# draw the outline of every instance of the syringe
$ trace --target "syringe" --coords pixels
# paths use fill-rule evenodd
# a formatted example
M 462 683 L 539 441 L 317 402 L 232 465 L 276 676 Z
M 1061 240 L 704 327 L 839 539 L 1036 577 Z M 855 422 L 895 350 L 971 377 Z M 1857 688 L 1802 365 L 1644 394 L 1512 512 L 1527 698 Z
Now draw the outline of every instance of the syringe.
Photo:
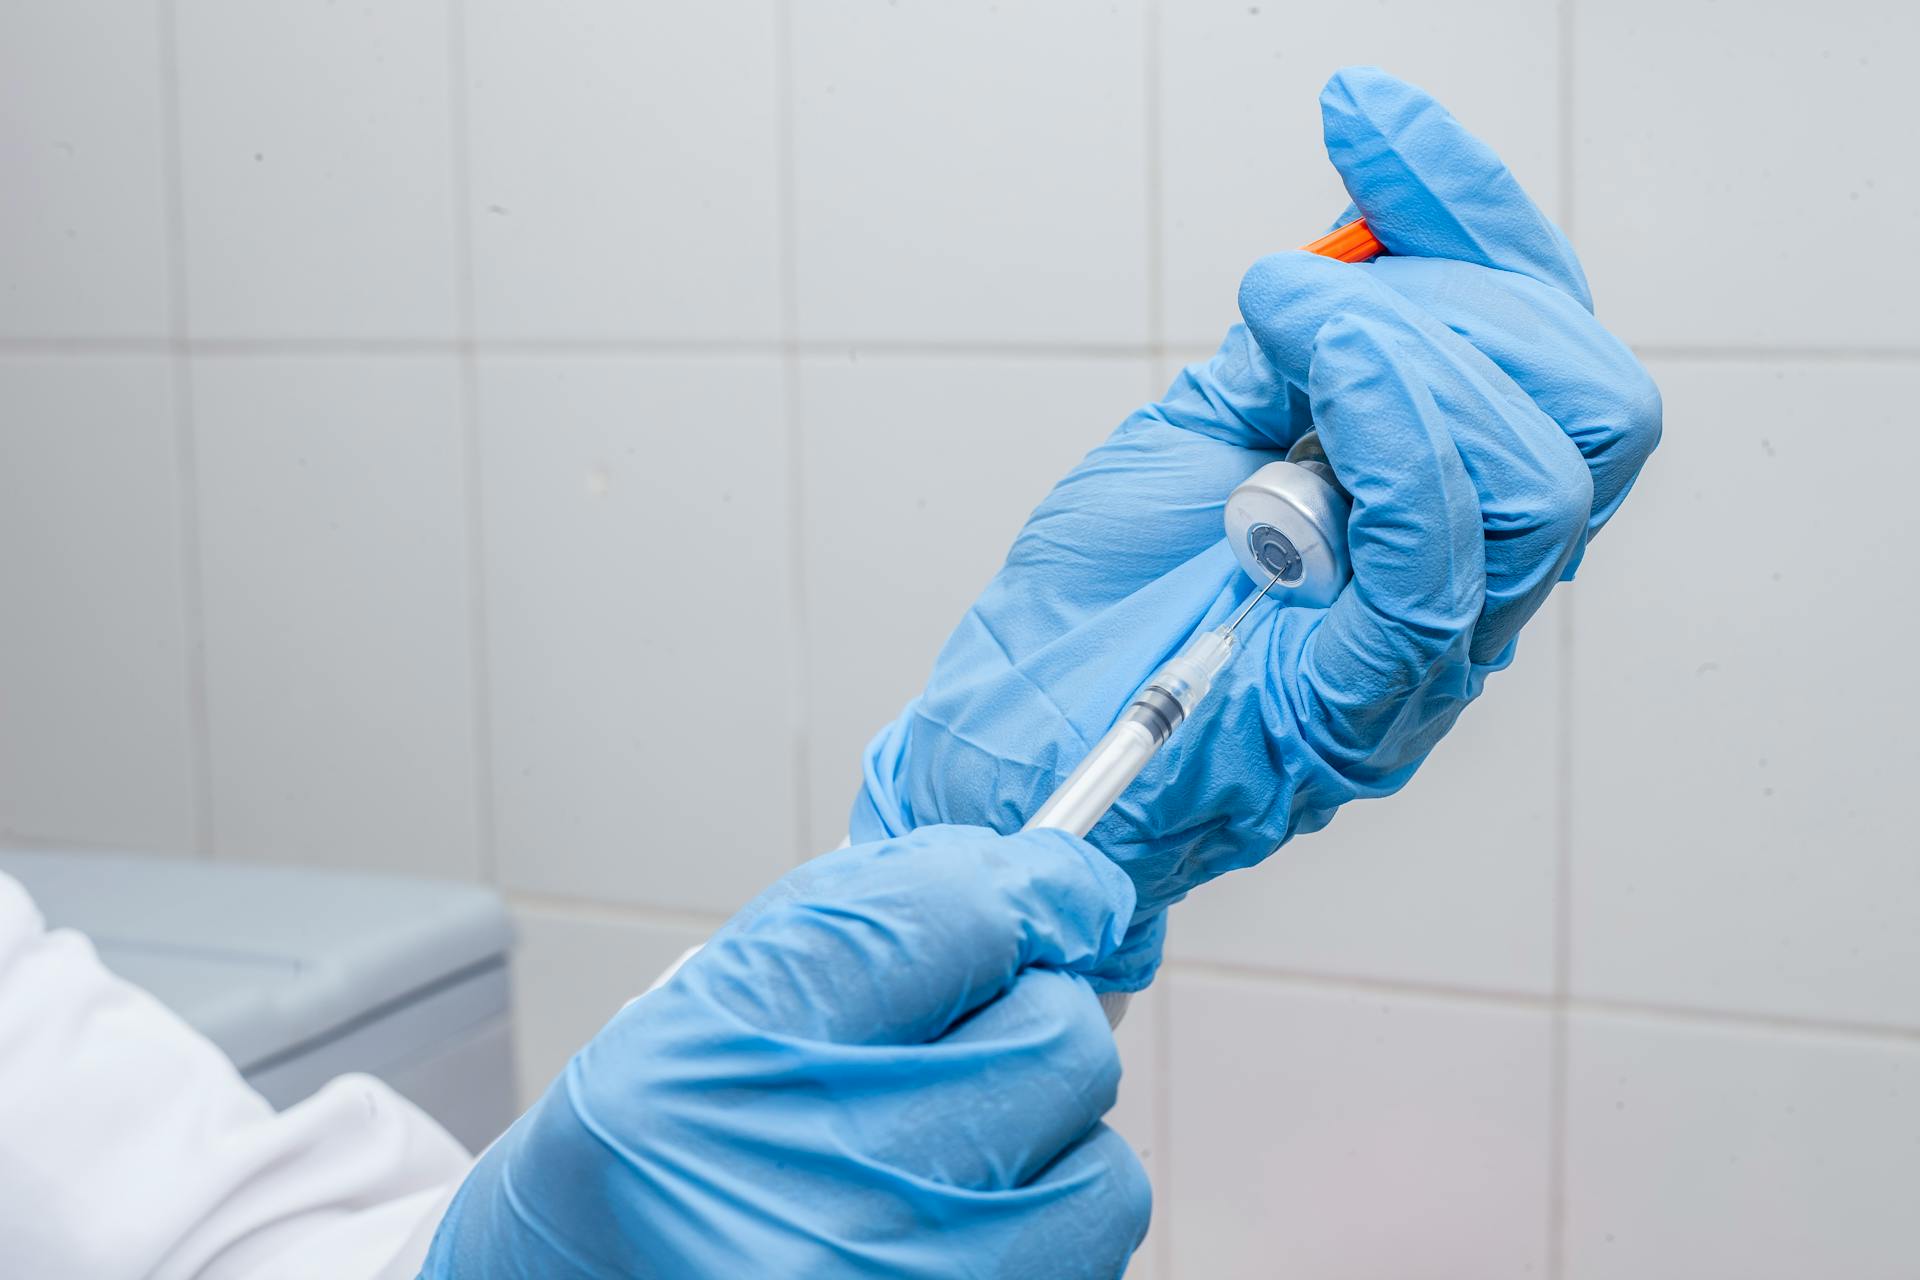
M 1282 581 L 1276 571 L 1264 587 L 1246 602 L 1227 625 L 1196 635 L 1180 652 L 1155 671 L 1088 755 L 1024 826 L 1025 830 L 1058 829 L 1084 838 L 1177 727 L 1210 691 L 1213 682 L 1233 653 L 1235 631 L 1257 602 Z
M 1192 714 L 1234 652 L 1234 632 L 1261 599 L 1280 586 L 1292 603 L 1313 607 L 1330 606 L 1352 576 L 1345 533 L 1351 500 L 1335 475 L 1315 432 L 1310 430 L 1292 444 L 1285 459 L 1262 467 L 1232 492 L 1224 512 L 1229 545 L 1246 574 L 1264 584 L 1224 626 L 1195 636 L 1180 652 L 1153 673 L 1103 737 L 1022 829 L 1057 829 L 1085 838 L 1181 723 Z M 1364 219 L 1358 219 L 1305 246 L 1306 251 L 1354 264 L 1385 252 Z M 1110 1023 L 1117 1026 L 1130 1000 L 1127 992 L 1107 991 L 1099 999 Z
M 1234 490 L 1224 508 L 1229 545 L 1250 580 L 1264 584 L 1223 627 L 1200 633 L 1150 677 L 1089 754 L 1028 821 L 1024 829 L 1058 829 L 1085 837 L 1182 721 L 1190 717 L 1234 652 L 1236 631 L 1258 602 L 1278 588 L 1289 604 L 1323 608 L 1331 605 L 1352 575 L 1345 535 L 1351 500 L 1328 463 L 1316 431 L 1309 431 L 1293 444 L 1285 459 L 1262 467 Z
M 1182 721 L 1190 716 L 1233 653 L 1235 631 L 1257 602 L 1279 585 L 1293 603 L 1319 607 L 1330 605 L 1351 576 L 1345 536 L 1350 499 L 1337 480 L 1313 430 L 1294 442 L 1284 461 L 1268 464 L 1235 489 L 1225 508 L 1227 541 L 1249 577 L 1265 584 L 1224 627 L 1198 635 L 1150 677 L 1103 738 L 1022 829 L 1059 829 L 1084 838 Z M 1303 247 L 1306 251 L 1348 262 L 1363 262 L 1386 251 L 1364 219 L 1357 219 Z

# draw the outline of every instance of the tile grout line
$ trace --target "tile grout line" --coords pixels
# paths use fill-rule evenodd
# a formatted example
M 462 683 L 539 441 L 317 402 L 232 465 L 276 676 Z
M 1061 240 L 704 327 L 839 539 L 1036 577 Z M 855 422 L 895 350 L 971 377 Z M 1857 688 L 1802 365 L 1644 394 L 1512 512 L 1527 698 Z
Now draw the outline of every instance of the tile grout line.
M 1554 1013 L 1561 1003 L 1556 994 L 1370 977 L 1306 970 L 1291 970 L 1219 961 L 1166 960 L 1162 974 L 1338 994 L 1410 999 L 1513 1012 Z M 1920 1025 L 1913 1026 L 1720 1009 L 1623 998 L 1569 996 L 1563 1001 L 1566 1013 L 1647 1019 L 1705 1029 L 1772 1035 L 1853 1039 L 1920 1049 Z
M 1158 0 L 1146 0 L 1143 9 L 1145 43 L 1143 63 L 1144 79 L 1144 164 L 1146 252 L 1147 355 L 1156 364 L 1151 376 L 1156 378 L 1166 355 L 1163 199 L 1163 140 L 1161 130 L 1161 106 L 1162 84 L 1160 56 L 1161 6 Z
M 1570 1013 L 1651 1020 L 1681 1024 L 1697 1030 L 1720 1030 L 1753 1034 L 1864 1041 L 1920 1049 L 1920 1026 L 1904 1027 L 1893 1025 L 1712 1009 L 1703 1007 L 1606 998 L 1569 996 L 1566 1007 Z
M 776 0 L 775 15 L 774 103 L 779 129 L 776 157 L 776 204 L 778 211 L 781 330 L 781 385 L 786 447 L 787 540 L 788 672 L 789 751 L 792 764 L 793 858 L 796 864 L 811 856 L 812 797 L 807 733 L 813 670 L 808 634 L 808 599 L 804 545 L 806 507 L 803 427 L 801 417 L 798 286 L 795 109 L 796 104 L 793 0 Z
M 163 164 L 168 267 L 168 339 L 164 345 L 170 369 L 176 476 L 179 496 L 178 530 L 187 667 L 186 676 L 191 759 L 194 852 L 202 860 L 215 855 L 215 823 L 201 519 L 195 403 L 193 398 L 185 220 L 181 90 L 175 0 L 163 0 L 157 9 L 162 97 Z
M 542 339 L 282 338 L 176 338 L 131 336 L 0 337 L 0 353 L 40 355 L 169 354 L 179 350 L 194 355 L 243 356 L 332 356 L 399 357 L 458 354 L 463 346 L 489 356 L 725 357 L 798 355 L 844 357 L 850 352 L 880 357 L 927 359 L 1136 359 L 1189 354 L 1203 360 L 1214 350 L 1205 344 L 1177 340 L 1139 343 L 921 341 L 869 338 L 795 340 L 615 339 L 567 338 Z M 1716 363 L 1829 363 L 1906 365 L 1920 362 L 1920 347 L 1867 347 L 1763 344 L 1714 346 L 1629 343 L 1630 350 L 1643 359 Z
M 1164 961 L 1162 972 L 1189 977 L 1290 987 L 1307 987 L 1331 992 L 1438 1001 L 1524 1011 L 1551 1011 L 1554 998 L 1551 992 L 1478 987 L 1407 979 L 1381 978 L 1308 969 L 1292 969 L 1237 962 L 1172 958 Z
M 457 265 L 455 274 L 457 339 L 454 344 L 459 382 L 462 481 L 466 524 L 472 761 L 475 833 L 481 880 L 498 886 L 500 880 L 494 788 L 493 720 L 491 698 L 491 651 L 487 629 L 486 550 L 476 345 L 475 259 L 471 218 L 471 140 L 467 72 L 468 49 L 465 0 L 447 0 L 450 154 L 453 215 L 452 239 Z
M 1805 344 L 1745 344 L 1703 345 L 1664 343 L 1629 343 L 1628 347 L 1638 356 L 1653 359 L 1710 363 L 1811 363 L 1908 364 L 1920 362 L 1920 348 L 1905 346 L 1884 347 Z
M 1577 592 L 1564 588 L 1556 636 L 1561 659 L 1556 677 L 1557 727 L 1554 768 L 1554 839 L 1556 868 L 1553 905 L 1553 1006 L 1550 1027 L 1550 1064 L 1548 1156 L 1548 1280 L 1562 1280 L 1565 1269 L 1566 1186 L 1571 994 L 1573 861 L 1573 677 L 1577 640 Z
M 1556 712 L 1554 803 L 1553 1006 L 1550 1022 L 1547 1163 L 1546 1280 L 1564 1280 L 1566 1269 L 1566 1195 L 1569 1110 L 1573 857 L 1573 682 L 1577 645 L 1577 593 L 1564 590 L 1556 637 L 1560 660 L 1555 682 Z M 1573 238 L 1576 202 L 1574 54 L 1577 0 L 1558 0 L 1556 11 L 1559 210 L 1563 232 Z
M 572 897 L 526 890 L 504 890 L 504 896 L 510 907 L 534 909 L 604 923 L 622 923 L 677 928 L 709 934 L 719 929 L 731 916 L 727 912 L 684 909 Z

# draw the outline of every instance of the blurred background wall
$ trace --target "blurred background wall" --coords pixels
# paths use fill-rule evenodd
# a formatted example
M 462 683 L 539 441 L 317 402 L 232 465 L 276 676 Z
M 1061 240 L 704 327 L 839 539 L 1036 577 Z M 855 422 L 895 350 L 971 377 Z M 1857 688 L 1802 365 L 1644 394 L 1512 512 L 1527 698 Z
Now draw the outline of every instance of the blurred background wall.
M 1666 392 L 1667 438 L 1631 503 L 1416 782 L 1178 909 L 1166 975 L 1122 1029 L 1128 1074 L 1119 1122 L 1153 1167 L 1159 1210 L 1136 1276 L 1911 1277 L 1920 1250 L 1920 844 L 1913 836 L 1916 402 L 1920 395 L 1920 173 L 1913 159 L 1915 10 L 1899 4 L 1598 0 L 1303 5 L 1256 1 L 627 3 L 11 0 L 0 6 L 0 818 L 5 843 L 378 868 L 495 882 L 516 907 L 521 1069 L 529 1096 L 620 1003 L 760 886 L 840 838 L 862 743 L 919 685 L 939 643 L 1053 478 L 1224 331 L 1245 264 L 1318 233 L 1344 202 L 1320 147 L 1315 93 L 1337 65 L 1374 61 L 1429 87 L 1497 147 L 1585 253 L 1602 317 L 1636 347 Z

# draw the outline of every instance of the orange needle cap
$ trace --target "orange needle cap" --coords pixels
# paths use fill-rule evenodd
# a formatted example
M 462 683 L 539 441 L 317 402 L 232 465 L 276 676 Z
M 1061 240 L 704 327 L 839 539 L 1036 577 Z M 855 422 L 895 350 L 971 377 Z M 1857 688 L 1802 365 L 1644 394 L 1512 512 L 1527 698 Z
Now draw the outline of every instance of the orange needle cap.
M 1357 263 L 1386 253 L 1386 249 L 1375 237 L 1365 219 L 1361 218 L 1340 227 L 1302 247 L 1307 251 L 1344 262 Z

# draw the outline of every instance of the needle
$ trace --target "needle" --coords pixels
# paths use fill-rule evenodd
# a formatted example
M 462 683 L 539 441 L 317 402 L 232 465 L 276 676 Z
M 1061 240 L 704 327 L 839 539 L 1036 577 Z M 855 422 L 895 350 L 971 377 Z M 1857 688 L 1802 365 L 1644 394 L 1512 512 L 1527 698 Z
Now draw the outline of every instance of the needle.
M 1281 572 L 1275 572 L 1272 578 L 1258 593 L 1247 601 L 1224 629 L 1224 634 L 1231 637 L 1238 626 L 1247 616 L 1255 605 L 1270 592 L 1273 586 L 1279 584 Z

